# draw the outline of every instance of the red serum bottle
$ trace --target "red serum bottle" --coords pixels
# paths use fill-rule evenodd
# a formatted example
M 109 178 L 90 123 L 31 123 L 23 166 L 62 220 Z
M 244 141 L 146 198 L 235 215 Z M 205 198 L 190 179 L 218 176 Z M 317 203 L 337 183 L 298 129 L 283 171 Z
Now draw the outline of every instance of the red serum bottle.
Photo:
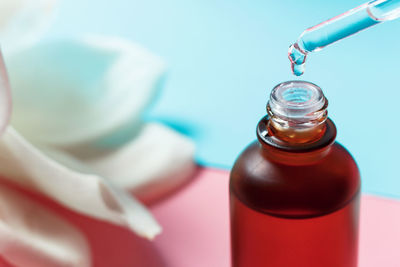
M 317 85 L 302 81 L 290 81 L 279 84 L 272 90 L 267 107 L 267 115 L 257 124 L 257 140 L 249 145 L 239 156 L 231 172 L 230 181 L 231 249 L 233 267 L 357 267 L 360 182 L 359 170 L 353 158 L 345 148 L 335 141 L 336 129 L 334 124 L 327 116 L 327 101 L 321 89 Z

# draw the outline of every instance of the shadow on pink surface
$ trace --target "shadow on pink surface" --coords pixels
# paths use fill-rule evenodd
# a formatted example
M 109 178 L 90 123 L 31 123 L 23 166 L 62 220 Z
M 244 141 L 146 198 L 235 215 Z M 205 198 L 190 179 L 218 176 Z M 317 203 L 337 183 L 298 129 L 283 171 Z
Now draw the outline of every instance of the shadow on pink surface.
M 6 261 L 0 256 L 0 267 L 14 267 L 14 266 L 10 264 Z

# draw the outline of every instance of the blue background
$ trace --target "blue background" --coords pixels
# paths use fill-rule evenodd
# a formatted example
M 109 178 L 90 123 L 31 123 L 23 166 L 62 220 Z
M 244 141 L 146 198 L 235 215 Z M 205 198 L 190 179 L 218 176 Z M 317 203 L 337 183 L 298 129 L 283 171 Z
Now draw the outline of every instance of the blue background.
M 148 119 L 162 121 L 174 127 L 194 139 L 197 145 L 197 161 L 205 166 L 230 168 L 235 158 L 246 145 L 255 138 L 255 127 L 258 121 L 265 113 L 265 107 L 270 90 L 278 83 L 296 78 L 291 74 L 287 57 L 288 46 L 307 28 L 358 5 L 364 1 L 302 1 L 288 0 L 272 1 L 250 0 L 227 1 L 141 0 L 70 0 L 61 2 L 58 16 L 46 38 L 77 38 L 89 33 L 119 36 L 140 43 L 165 59 L 169 67 L 168 77 L 163 91 L 149 114 Z M 399 112 L 400 86 L 398 77 L 400 68 L 400 20 L 378 25 L 311 55 L 305 73 L 301 78 L 321 85 L 330 102 L 329 112 L 338 129 L 338 140 L 350 150 L 358 162 L 362 175 L 364 192 L 400 197 L 399 151 L 400 147 L 400 123 Z

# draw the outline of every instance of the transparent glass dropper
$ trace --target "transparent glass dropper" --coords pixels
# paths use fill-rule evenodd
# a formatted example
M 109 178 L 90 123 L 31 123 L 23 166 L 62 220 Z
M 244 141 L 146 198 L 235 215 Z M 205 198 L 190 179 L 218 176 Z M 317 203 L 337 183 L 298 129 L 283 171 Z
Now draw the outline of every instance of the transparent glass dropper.
M 288 54 L 293 73 L 297 76 L 303 75 L 305 68 L 305 64 L 308 53 L 320 50 L 328 45 L 358 32 L 362 30 L 385 21 L 392 20 L 400 17 L 400 0 L 374 0 L 357 7 L 310 28 L 306 30 L 301 34 L 296 43 L 292 44 L 289 48 Z

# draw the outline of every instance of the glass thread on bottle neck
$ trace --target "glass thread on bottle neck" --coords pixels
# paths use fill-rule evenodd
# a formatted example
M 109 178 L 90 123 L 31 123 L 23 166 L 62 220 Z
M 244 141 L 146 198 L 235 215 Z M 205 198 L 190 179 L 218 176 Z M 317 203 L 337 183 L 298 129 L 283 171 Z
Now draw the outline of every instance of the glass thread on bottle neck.
M 286 142 L 295 145 L 300 145 L 313 142 L 322 137 L 326 129 L 325 122 L 327 118 L 327 110 L 328 102 L 319 86 L 311 83 L 303 81 L 289 81 L 281 83 L 274 87 L 271 93 L 267 106 L 267 112 L 269 117 L 268 130 L 269 135 L 275 138 L 280 142 Z

